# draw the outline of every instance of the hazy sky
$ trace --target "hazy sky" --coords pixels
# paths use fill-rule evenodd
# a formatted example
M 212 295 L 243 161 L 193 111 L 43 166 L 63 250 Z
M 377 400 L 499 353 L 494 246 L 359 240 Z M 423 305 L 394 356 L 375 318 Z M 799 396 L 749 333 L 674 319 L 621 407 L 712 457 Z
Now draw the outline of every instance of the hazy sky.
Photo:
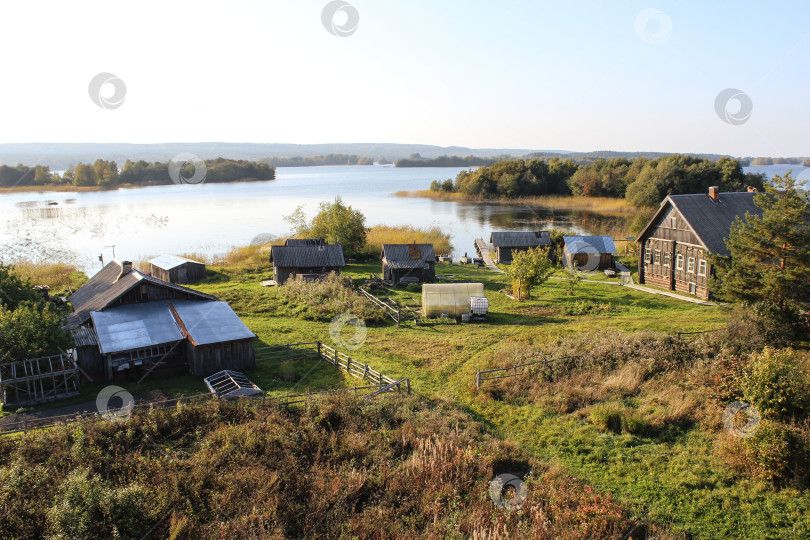
M 647 150 L 781 156 L 810 155 L 810 2 L 644 2 L 612 0 L 542 2 L 350 0 L 351 6 L 334 15 L 337 28 L 344 27 L 353 8 L 360 18 L 355 31 L 346 37 L 330 34 L 321 19 L 327 0 L 76 2 L 58 1 L 0 2 L 3 82 L 0 86 L 0 142 L 147 142 L 208 141 L 313 143 L 334 142 L 391 142 L 488 147 L 583 150 Z M 92 78 L 103 71 L 118 76 L 127 87 L 119 108 L 106 109 L 95 104 L 87 91 Z M 728 88 L 738 89 L 750 98 L 750 118 L 740 101 L 729 101 L 730 122 L 719 118 L 714 102 L 719 93 Z M 114 97 L 112 86 L 105 85 L 101 97 Z

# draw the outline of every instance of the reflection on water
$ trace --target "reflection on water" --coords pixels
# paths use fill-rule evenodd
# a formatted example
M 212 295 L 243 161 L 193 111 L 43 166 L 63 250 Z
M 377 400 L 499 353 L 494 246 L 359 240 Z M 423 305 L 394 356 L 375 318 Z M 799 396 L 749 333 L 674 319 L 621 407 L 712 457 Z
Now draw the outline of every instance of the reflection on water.
M 403 169 L 375 166 L 337 167 L 279 168 L 276 181 L 227 184 L 171 185 L 97 192 L 37 193 L 32 192 L 0 194 L 0 259 L 68 260 L 91 274 L 101 268 L 97 257 L 111 258 L 114 243 L 117 257 L 137 260 L 163 253 L 199 253 L 210 255 L 226 252 L 233 245 L 248 245 L 257 235 L 267 234 L 282 238 L 291 228 L 282 218 L 301 204 L 310 218 L 317 211 L 318 203 L 339 196 L 365 214 L 367 227 L 379 224 L 436 227 L 450 234 L 456 255 L 474 251 L 473 242 L 476 237 L 488 238 L 492 230 L 563 229 L 578 233 L 623 235 L 628 218 L 604 216 L 590 212 L 559 211 L 523 204 L 497 204 L 482 202 L 445 202 L 426 199 L 393 197 L 395 191 L 427 189 L 432 180 L 454 177 L 460 169 L 435 168 Z

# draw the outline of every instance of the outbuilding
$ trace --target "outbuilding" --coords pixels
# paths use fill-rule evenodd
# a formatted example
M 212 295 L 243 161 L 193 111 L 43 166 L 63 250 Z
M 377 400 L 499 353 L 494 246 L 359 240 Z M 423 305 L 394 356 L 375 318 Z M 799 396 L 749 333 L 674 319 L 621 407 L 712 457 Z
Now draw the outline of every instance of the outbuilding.
M 547 231 L 541 231 L 512 231 L 492 232 L 489 241 L 492 246 L 492 250 L 495 254 L 494 259 L 495 263 L 509 264 L 512 262 L 513 254 L 522 251 L 526 251 L 538 247 L 551 247 L 550 233 Z M 549 250 L 549 256 L 551 257 L 551 250 Z
M 564 246 L 563 255 L 564 265 L 569 268 L 576 268 L 583 271 L 589 271 L 602 270 L 614 267 L 614 257 L 616 250 L 612 237 L 608 236 L 563 236 Z
M 319 244 L 321 245 L 285 246 L 271 246 L 271 258 L 273 265 L 274 280 L 278 285 L 282 285 L 290 279 L 319 279 L 332 272 L 339 274 L 345 265 L 344 255 L 340 244 Z
M 204 278 L 206 274 L 206 267 L 204 263 L 181 257 L 172 255 L 161 255 L 148 261 L 151 276 L 172 283 L 186 284 L 195 282 Z
M 435 277 L 435 252 L 432 244 L 414 244 L 384 244 L 382 250 L 382 263 L 383 279 L 395 286 L 401 283 L 419 283 L 430 277 Z

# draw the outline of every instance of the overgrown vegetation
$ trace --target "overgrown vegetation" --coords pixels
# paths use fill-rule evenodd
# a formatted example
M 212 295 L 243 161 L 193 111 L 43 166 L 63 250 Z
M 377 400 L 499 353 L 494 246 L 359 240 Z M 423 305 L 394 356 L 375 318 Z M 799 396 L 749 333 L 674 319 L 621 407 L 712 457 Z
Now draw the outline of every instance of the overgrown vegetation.
M 0 439 L 0 507 L 4 513 L 2 536 L 12 538 L 44 537 L 77 538 L 143 537 L 196 538 L 270 537 L 287 538 L 401 537 L 484 538 L 507 534 L 525 538 L 642 538 L 663 537 L 634 523 L 630 512 L 605 495 L 522 452 L 516 445 L 494 439 L 469 417 L 450 405 L 389 396 L 366 402 L 334 397 L 298 409 L 223 402 L 138 413 L 122 423 L 79 424 L 29 435 L 17 441 Z M 524 476 L 529 490 L 519 512 L 502 511 L 488 497 L 489 480 L 506 471 Z
M 382 309 L 371 303 L 359 293 L 354 290 L 351 284 L 351 280 L 334 273 L 330 273 L 324 279 L 312 282 L 305 282 L 301 280 L 291 280 L 279 289 L 287 301 L 290 315 L 296 316 L 307 320 L 330 321 L 335 317 L 344 313 L 353 315 L 368 323 L 384 321 L 386 315 Z

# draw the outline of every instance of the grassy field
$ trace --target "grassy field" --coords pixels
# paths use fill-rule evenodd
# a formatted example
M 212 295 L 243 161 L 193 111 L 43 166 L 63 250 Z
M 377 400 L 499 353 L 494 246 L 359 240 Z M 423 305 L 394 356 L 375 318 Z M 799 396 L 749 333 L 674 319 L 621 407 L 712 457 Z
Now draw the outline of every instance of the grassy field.
M 800 538 L 810 534 L 810 497 L 806 491 L 791 486 L 779 490 L 765 483 L 735 474 L 718 459 L 715 447 L 721 410 L 705 404 L 704 416 L 710 420 L 644 433 L 611 432 L 601 429 L 580 412 L 559 411 L 543 404 L 554 395 L 530 399 L 517 394 L 506 400 L 496 392 L 474 387 L 475 371 L 517 362 L 526 352 L 571 339 L 584 340 L 611 337 L 621 341 L 627 333 L 643 331 L 673 333 L 719 329 L 729 321 L 731 307 L 705 306 L 607 284 L 580 282 L 570 297 L 564 280 L 550 280 L 532 291 L 532 299 L 518 302 L 499 292 L 508 285 L 503 275 L 469 265 L 437 264 L 436 272 L 447 282 L 483 282 L 490 302 L 489 322 L 418 326 L 409 321 L 397 328 L 391 321 L 371 326 L 361 347 L 350 355 L 393 378 L 408 377 L 417 396 L 448 403 L 470 414 L 498 438 L 514 441 L 537 457 L 610 494 L 634 512 L 633 519 L 655 524 L 689 538 Z M 272 276 L 272 267 L 259 263 L 232 268 L 209 267 L 209 278 L 193 287 L 227 301 L 258 338 L 257 346 L 316 341 L 332 345 L 328 320 L 304 320 L 278 288 L 262 287 L 259 282 Z M 324 362 L 307 362 L 294 366 L 260 366 L 245 373 L 269 394 L 320 390 L 359 382 Z M 622 394 L 607 404 L 640 409 L 641 402 L 654 408 L 660 396 L 679 392 L 693 400 L 706 400 L 693 383 L 702 374 L 673 372 L 652 380 L 666 389 L 647 398 L 641 392 Z M 158 389 L 168 394 L 204 392 L 202 380 L 189 376 L 166 379 L 145 381 L 143 385 L 121 384 L 134 393 Z M 384 293 L 403 305 L 417 308 L 421 302 L 420 287 L 397 288 Z M 348 264 L 343 273 L 358 282 L 380 272 L 380 263 Z M 597 387 L 606 375 L 594 372 L 593 379 L 582 382 L 585 388 Z M 85 384 L 81 398 L 90 400 L 100 388 Z

